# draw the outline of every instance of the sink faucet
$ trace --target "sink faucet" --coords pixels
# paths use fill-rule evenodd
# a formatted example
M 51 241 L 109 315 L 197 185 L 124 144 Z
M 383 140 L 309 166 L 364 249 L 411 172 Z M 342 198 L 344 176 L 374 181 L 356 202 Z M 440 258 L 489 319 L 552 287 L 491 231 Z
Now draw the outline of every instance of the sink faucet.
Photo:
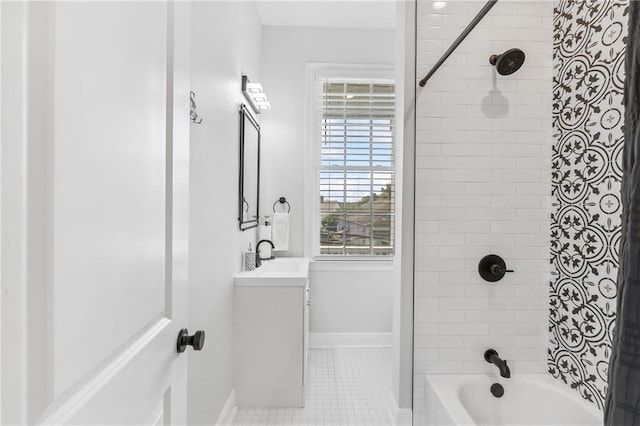
M 260 253 L 260 246 L 262 243 L 266 243 L 270 244 L 272 249 L 276 248 L 275 247 L 272 241 L 271 241 L 267 239 L 264 239 L 259 241 L 256 245 L 256 268 L 260 267 L 261 265 L 263 260 L 269 260 L 274 259 L 274 256 L 269 257 L 267 258 L 263 258 Z
M 489 363 L 491 363 L 497 366 L 500 372 L 500 375 L 505 378 L 510 378 L 510 371 L 506 360 L 502 360 L 494 349 L 487 349 L 484 354 L 484 359 Z

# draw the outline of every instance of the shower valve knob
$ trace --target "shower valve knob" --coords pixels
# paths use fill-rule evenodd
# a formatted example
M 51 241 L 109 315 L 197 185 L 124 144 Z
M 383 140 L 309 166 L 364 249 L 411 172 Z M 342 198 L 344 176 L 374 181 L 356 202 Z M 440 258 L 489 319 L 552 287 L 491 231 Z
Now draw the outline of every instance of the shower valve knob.
M 494 254 L 489 254 L 491 255 L 484 256 L 480 261 L 478 265 L 478 271 L 481 277 L 485 280 L 490 282 L 494 282 L 498 281 L 503 278 L 506 273 L 511 273 L 515 271 L 511 269 L 507 269 L 505 261 L 499 256 Z
M 507 269 L 497 264 L 495 264 L 490 267 L 491 272 L 495 275 L 504 275 L 504 273 L 511 273 L 515 271 L 508 269 Z
M 187 346 L 192 346 L 195 351 L 199 351 L 203 349 L 205 338 L 205 331 L 201 330 L 196 331 L 191 337 L 187 329 L 181 329 L 178 336 L 177 343 L 177 352 L 181 353 L 185 351 Z

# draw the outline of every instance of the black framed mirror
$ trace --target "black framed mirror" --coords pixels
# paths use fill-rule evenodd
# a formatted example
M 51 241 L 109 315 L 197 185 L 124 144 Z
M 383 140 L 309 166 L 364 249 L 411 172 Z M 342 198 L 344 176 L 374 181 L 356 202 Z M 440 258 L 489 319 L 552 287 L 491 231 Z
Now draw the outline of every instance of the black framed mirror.
M 238 220 L 240 230 L 246 230 L 258 226 L 259 210 L 260 154 L 260 128 L 257 122 L 247 108 L 245 104 L 241 104 L 240 111 L 240 154 L 239 189 L 239 201 Z

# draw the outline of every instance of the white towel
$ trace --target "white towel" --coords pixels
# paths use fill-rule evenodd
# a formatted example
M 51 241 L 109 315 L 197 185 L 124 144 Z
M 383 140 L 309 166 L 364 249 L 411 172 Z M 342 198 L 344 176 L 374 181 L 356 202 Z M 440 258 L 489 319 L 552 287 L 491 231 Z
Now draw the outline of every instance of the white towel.
M 272 226 L 272 241 L 275 247 L 273 250 L 276 251 L 284 251 L 288 250 L 290 227 L 289 213 L 282 213 L 276 212 L 274 214 Z

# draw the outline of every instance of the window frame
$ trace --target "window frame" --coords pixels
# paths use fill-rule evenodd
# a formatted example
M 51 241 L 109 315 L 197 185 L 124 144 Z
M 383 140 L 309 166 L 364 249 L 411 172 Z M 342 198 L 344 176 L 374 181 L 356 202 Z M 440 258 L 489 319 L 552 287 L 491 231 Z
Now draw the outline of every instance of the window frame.
M 305 177 L 305 192 L 305 213 L 304 217 L 305 241 L 305 256 L 317 261 L 344 261 L 393 262 L 397 251 L 396 243 L 398 226 L 397 221 L 398 217 L 395 207 L 393 215 L 396 234 L 394 241 L 394 255 L 338 255 L 320 254 L 320 153 L 319 144 L 321 140 L 321 122 L 319 118 L 322 113 L 319 101 L 316 96 L 316 83 L 318 79 L 335 78 L 373 80 L 390 80 L 397 86 L 394 66 L 385 64 L 330 64 L 308 63 L 306 69 L 306 91 L 305 98 L 306 112 L 305 127 L 307 132 L 306 136 Z M 397 182 L 398 173 L 396 157 L 393 168 L 394 182 Z M 394 155 L 397 157 L 398 147 L 397 137 L 394 137 Z

